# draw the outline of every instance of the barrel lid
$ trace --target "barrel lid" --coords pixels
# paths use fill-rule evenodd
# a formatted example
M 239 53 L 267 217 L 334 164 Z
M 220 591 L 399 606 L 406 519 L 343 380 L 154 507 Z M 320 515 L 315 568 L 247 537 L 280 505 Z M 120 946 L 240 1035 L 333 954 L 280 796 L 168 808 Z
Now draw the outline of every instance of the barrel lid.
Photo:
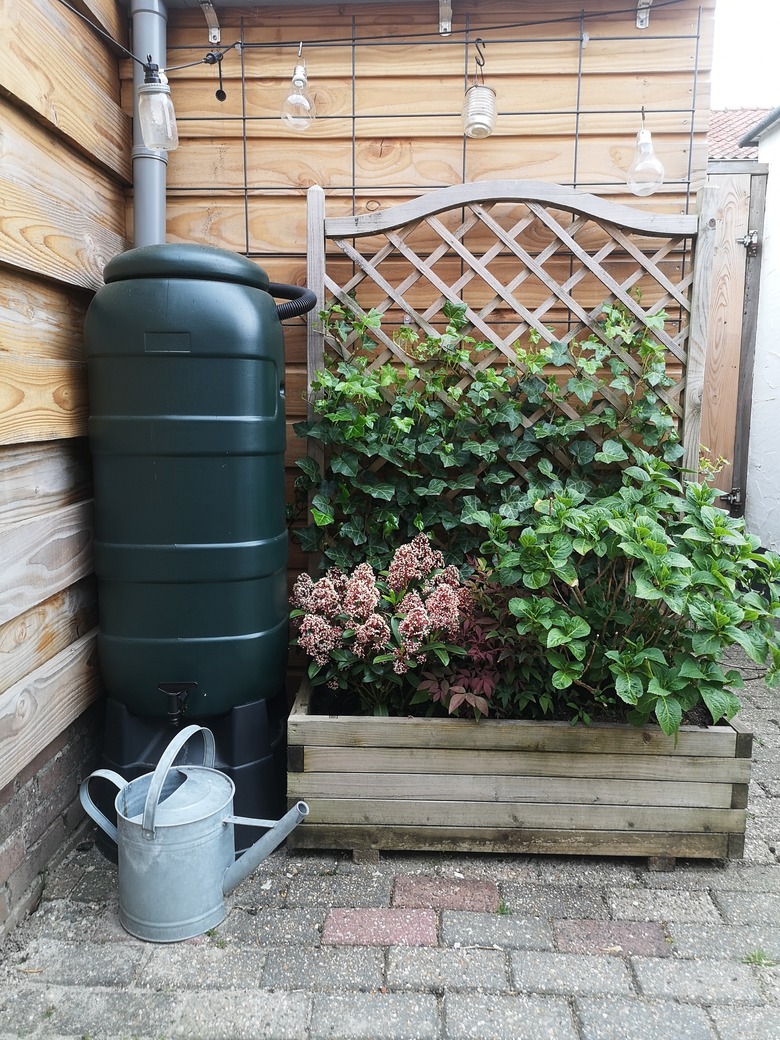
M 220 281 L 242 284 L 269 291 L 269 278 L 264 269 L 245 257 L 222 249 L 189 243 L 168 243 L 138 247 L 119 254 L 109 261 L 104 270 L 104 281 L 108 283 L 131 279 L 146 278 L 173 278 Z
M 223 809 L 232 799 L 235 788 L 230 778 L 216 770 L 200 766 L 176 766 L 169 771 L 154 816 L 154 827 L 184 825 L 208 818 Z M 143 815 L 143 811 L 130 818 L 132 823 L 140 823 Z

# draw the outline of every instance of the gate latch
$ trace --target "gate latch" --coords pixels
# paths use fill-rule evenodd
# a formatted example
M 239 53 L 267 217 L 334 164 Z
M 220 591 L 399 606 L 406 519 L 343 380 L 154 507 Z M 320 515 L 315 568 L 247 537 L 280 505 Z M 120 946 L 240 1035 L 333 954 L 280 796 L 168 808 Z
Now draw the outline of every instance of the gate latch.
M 759 239 L 757 230 L 753 229 L 748 231 L 746 235 L 735 240 L 742 245 L 746 248 L 748 257 L 756 257 L 758 250 L 758 245 Z

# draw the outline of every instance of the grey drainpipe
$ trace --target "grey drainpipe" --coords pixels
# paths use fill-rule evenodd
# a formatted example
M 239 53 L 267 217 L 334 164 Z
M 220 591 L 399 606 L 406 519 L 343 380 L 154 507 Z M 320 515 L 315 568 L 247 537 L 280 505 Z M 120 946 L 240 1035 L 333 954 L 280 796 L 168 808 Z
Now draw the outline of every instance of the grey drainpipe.
M 133 82 L 135 94 L 133 132 L 133 244 L 139 246 L 164 243 L 166 236 L 166 178 L 167 156 L 165 152 L 146 148 L 141 137 L 137 112 L 137 87 L 144 81 L 144 69 L 135 61 L 133 67 Z M 130 11 L 132 22 L 132 48 L 135 55 L 145 61 L 148 54 L 163 69 L 166 63 L 167 11 L 163 0 L 130 0 Z

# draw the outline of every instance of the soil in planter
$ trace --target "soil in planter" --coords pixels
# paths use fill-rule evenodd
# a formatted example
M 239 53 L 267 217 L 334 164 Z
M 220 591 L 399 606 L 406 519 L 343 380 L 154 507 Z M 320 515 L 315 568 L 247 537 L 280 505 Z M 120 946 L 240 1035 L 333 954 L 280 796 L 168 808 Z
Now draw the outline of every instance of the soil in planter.
M 323 685 L 313 689 L 310 713 L 320 715 L 343 715 L 350 716 L 366 714 L 360 710 L 358 697 L 345 690 L 332 690 Z M 620 724 L 625 722 L 625 716 L 619 706 L 594 705 L 589 708 L 589 715 L 593 723 L 609 723 Z M 712 720 L 706 705 L 699 703 L 683 716 L 682 725 L 704 727 L 712 726 Z M 543 717 L 545 721 L 571 721 L 570 711 L 560 709 Z M 429 716 L 440 718 L 448 717 L 446 711 L 434 705 L 434 710 Z M 428 717 L 428 712 L 420 711 L 416 717 Z M 533 716 L 518 716 L 531 721 Z M 501 717 L 491 714 L 488 718 L 495 719 Z M 722 719 L 719 724 L 724 724 Z M 470 717 L 465 715 L 458 717 Z

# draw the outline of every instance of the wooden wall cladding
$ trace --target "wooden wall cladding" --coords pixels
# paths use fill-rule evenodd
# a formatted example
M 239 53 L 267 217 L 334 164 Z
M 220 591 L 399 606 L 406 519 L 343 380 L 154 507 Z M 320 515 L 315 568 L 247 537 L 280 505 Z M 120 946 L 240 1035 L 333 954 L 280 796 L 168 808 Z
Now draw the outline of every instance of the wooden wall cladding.
M 0 265 L 4 291 L 0 295 L 0 553 L 4 562 L 0 587 L 0 789 L 10 781 L 101 694 L 95 651 L 96 595 L 92 570 L 91 472 L 86 437 L 88 405 L 83 338 L 84 315 L 108 260 L 125 248 L 126 191 L 130 182 L 130 117 L 121 109 L 121 81 L 116 51 L 79 17 L 55 0 L 9 0 L 0 7 L 0 30 L 7 41 L 0 73 L 1 168 Z M 126 43 L 127 11 L 115 0 L 82 0 L 80 10 L 113 38 Z
M 635 9 L 606 0 L 593 0 L 581 22 L 582 4 L 569 0 L 474 0 L 455 6 L 452 36 L 438 36 L 435 4 L 391 3 L 219 10 L 223 46 L 242 41 L 221 62 L 226 101 L 216 101 L 217 70 L 202 64 L 170 74 L 179 124 L 181 147 L 168 158 L 168 239 L 201 242 L 254 256 L 274 280 L 305 284 L 307 247 L 305 193 L 313 183 L 325 187 L 328 216 L 373 213 L 442 186 L 491 179 L 535 179 L 576 186 L 616 202 L 667 213 L 694 212 L 696 191 L 704 183 L 714 0 L 689 0 L 652 10 L 648 30 L 636 29 Z M 485 81 L 497 91 L 499 116 L 493 136 L 476 141 L 463 138 L 460 115 L 465 87 L 473 79 L 476 36 L 485 39 Z M 667 175 L 663 190 L 650 198 L 636 199 L 624 186 L 643 107 Z M 295 474 L 294 459 L 305 453 L 290 429 L 305 413 L 306 384 L 300 323 L 290 322 L 286 328 L 288 440 L 288 488 Z M 301 40 L 319 117 L 305 135 L 287 131 L 278 117 Z M 194 61 L 204 53 L 204 23 L 198 11 L 170 11 L 168 64 Z M 131 69 L 123 64 L 123 105 L 128 112 L 132 103 Z M 543 290 L 530 279 L 523 288 L 530 308 Z M 675 281 L 685 260 L 674 256 L 663 262 Z M 292 551 L 291 570 L 300 565 L 300 554 Z

